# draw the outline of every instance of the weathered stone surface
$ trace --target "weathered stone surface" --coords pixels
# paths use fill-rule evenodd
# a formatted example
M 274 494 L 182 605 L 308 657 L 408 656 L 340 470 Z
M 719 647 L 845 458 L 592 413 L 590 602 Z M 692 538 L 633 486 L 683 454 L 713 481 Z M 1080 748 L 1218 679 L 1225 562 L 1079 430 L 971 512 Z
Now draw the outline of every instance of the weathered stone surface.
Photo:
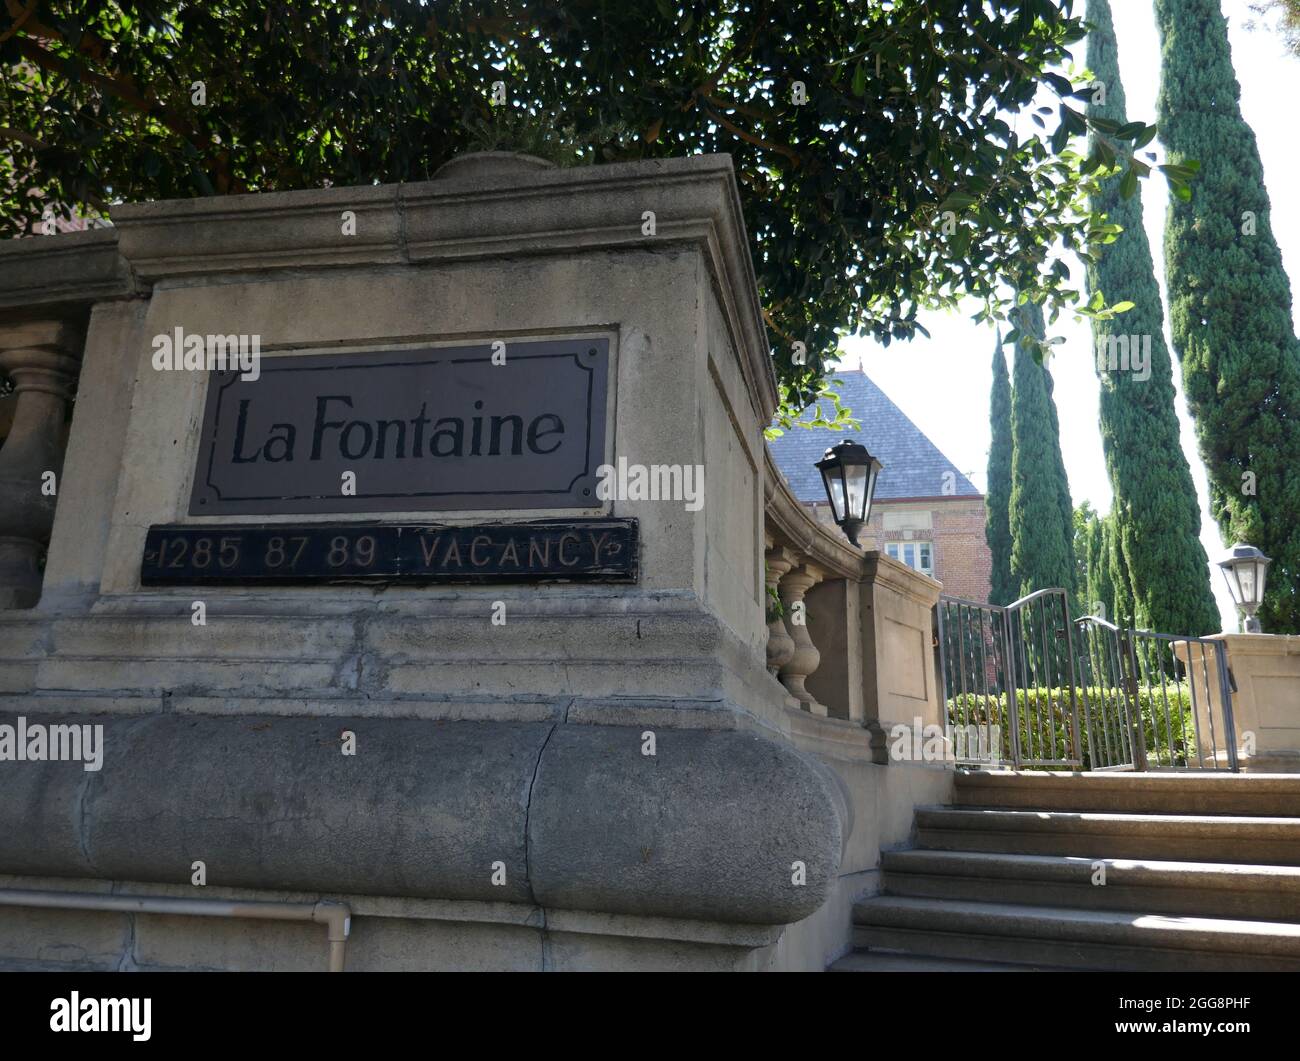
M 97 303 L 91 314 L 77 387 L 74 422 L 60 478 L 58 508 L 43 575 L 42 610 L 56 608 L 70 600 L 84 600 L 98 590 L 110 526 L 110 512 L 124 458 L 123 445 L 125 428 L 129 418 L 136 369 L 134 357 L 122 355 L 145 342 L 138 332 L 144 317 L 144 305 L 139 299 Z
M 6 763 L 0 774 L 0 864 L 5 871 L 183 883 L 190 879 L 193 860 L 205 862 L 209 884 L 519 901 L 525 899 L 524 822 L 534 764 L 549 727 L 541 723 L 436 723 L 407 720 L 151 716 L 129 720 L 111 717 L 64 719 L 105 725 L 103 770 L 85 773 L 78 763 Z M 341 755 L 340 733 L 347 728 L 357 733 L 357 755 Z M 492 886 L 492 862 L 505 863 L 506 884 Z
M 153 715 L 83 717 L 31 717 L 28 724 L 59 721 L 104 725 L 103 770 L 83 771 L 81 763 L 7 762 L 0 774 L 0 872 L 185 884 L 201 859 L 210 885 L 538 904 L 562 909 L 783 925 L 806 916 L 823 903 L 838 869 L 843 833 L 838 797 L 819 764 L 766 738 L 740 731 L 660 730 L 656 756 L 642 756 L 640 728 L 542 723 Z M 357 755 L 341 755 L 340 732 L 356 732 Z M 795 861 L 806 864 L 807 885 L 791 884 Z M 493 883 L 494 868 L 504 869 L 504 883 Z
M 563 726 L 551 738 L 537 773 L 529 824 L 533 891 L 541 905 L 643 914 L 674 912 L 679 917 L 785 924 L 809 915 L 825 900 L 839 865 L 842 826 L 823 775 L 798 753 L 751 733 L 659 730 L 655 756 L 643 755 L 641 731 L 623 728 Z M 807 865 L 807 885 L 792 885 L 793 862 Z
M 96 776 L 84 770 L 81 762 L 35 762 L 1 761 L 0 766 L 0 865 L 3 873 L 90 877 L 94 875 L 92 862 L 83 844 L 83 798 Z M 108 721 L 100 717 L 43 717 L 39 720 L 29 717 L 29 721 L 93 724 Z M 0 715 L 0 724 L 17 726 L 16 715 Z M 130 722 L 119 723 L 124 730 Z
M 369 186 L 170 200 L 120 205 L 111 210 L 122 253 L 140 277 L 149 281 L 180 275 L 310 266 L 338 266 L 401 261 L 401 222 L 396 185 Z M 354 235 L 343 235 L 348 220 L 354 225 Z

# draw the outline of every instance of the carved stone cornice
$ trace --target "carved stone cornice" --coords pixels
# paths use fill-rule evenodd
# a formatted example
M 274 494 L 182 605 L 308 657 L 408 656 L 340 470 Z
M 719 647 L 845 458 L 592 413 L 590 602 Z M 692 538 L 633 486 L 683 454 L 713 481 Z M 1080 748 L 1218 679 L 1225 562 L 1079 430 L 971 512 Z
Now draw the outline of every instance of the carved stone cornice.
M 37 318 L 84 313 L 96 302 L 133 296 L 137 291 L 136 281 L 118 249 L 118 234 L 113 228 L 0 241 L 0 317 L 11 319 Z
M 112 212 L 122 255 L 144 281 L 209 274 L 265 273 L 276 270 L 576 254 L 587 251 L 693 245 L 703 252 L 759 422 L 768 423 L 776 408 L 777 392 L 732 162 L 727 155 L 700 155 L 681 158 L 568 168 L 512 165 L 507 157 L 498 165 L 448 165 L 433 181 L 176 200 L 118 206 Z M 654 234 L 643 230 L 645 212 L 655 215 Z M 356 234 L 344 235 L 345 219 Z

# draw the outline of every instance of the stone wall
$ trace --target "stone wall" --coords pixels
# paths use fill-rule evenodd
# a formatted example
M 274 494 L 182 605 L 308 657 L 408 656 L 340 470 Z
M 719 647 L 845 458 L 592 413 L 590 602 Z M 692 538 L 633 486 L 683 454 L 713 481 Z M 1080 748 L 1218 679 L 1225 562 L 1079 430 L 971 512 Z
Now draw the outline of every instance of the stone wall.
M 851 551 L 775 496 L 761 435 L 777 400 L 730 160 L 708 157 L 558 171 L 515 158 L 467 160 L 429 183 L 132 205 L 115 210 L 113 229 L 24 240 L 0 248 L 0 354 L 20 385 L 15 426 L 0 454 L 0 488 L 18 501 L 0 584 L 0 722 L 103 726 L 103 768 L 72 762 L 0 762 L 0 871 L 5 889 L 291 903 L 325 898 L 351 906 L 347 968 L 821 968 L 848 948 L 850 902 L 875 887 L 879 848 L 907 839 L 914 803 L 946 800 L 950 773 L 918 764 L 883 766 L 879 724 L 901 710 L 889 699 L 930 680 L 870 617 L 887 608 L 924 643 L 933 583 L 897 564 Z M 706 468 L 705 504 L 616 499 L 560 514 L 637 519 L 643 552 L 635 585 L 142 586 L 140 563 L 150 525 L 223 525 L 228 519 L 188 515 L 208 374 L 154 369 L 153 338 L 181 326 L 188 333 L 258 333 L 266 357 L 330 356 L 377 349 L 600 336 L 612 349 L 606 457 Z M 0 963 L 103 968 L 300 968 L 323 964 L 324 938 L 306 926 L 210 918 L 0 907 Z M 764 609 L 774 547 L 791 557 L 786 597 L 823 586 L 809 602 L 825 659 L 803 629 L 798 665 L 771 668 L 772 628 Z M 429 513 L 354 509 L 259 518 L 267 524 L 429 520 Z M 440 511 L 446 523 L 531 520 L 538 511 Z M 64 451 L 62 414 L 74 382 L 78 394 Z M 43 500 L 37 486 L 54 468 L 58 494 Z M 341 235 L 343 212 L 356 216 L 356 236 Z

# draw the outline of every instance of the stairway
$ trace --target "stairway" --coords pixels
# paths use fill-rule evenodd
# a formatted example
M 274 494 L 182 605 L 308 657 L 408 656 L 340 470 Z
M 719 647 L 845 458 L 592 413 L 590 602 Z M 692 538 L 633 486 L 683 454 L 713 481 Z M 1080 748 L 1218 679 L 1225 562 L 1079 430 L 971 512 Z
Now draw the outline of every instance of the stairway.
M 1300 775 L 959 772 L 953 806 L 917 809 L 915 848 L 882 853 L 882 893 L 854 906 L 854 952 L 831 966 L 832 971 L 891 969 L 1073 969 L 1211 971 L 1300 971 Z M 1105 884 L 1093 883 L 1103 869 Z

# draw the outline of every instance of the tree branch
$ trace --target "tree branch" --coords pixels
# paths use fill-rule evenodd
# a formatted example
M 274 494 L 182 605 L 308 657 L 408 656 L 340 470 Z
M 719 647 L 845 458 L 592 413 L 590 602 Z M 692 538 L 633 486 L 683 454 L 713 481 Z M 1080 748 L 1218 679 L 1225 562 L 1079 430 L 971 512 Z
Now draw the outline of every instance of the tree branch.
M 27 35 L 68 45 L 67 40 L 58 30 L 32 18 L 40 0 L 34 0 L 24 9 L 18 0 L 5 0 L 5 5 L 10 15 L 15 18 L 15 23 L 0 39 L 0 43 L 12 36 L 30 20 L 31 24 L 27 29 Z M 98 60 L 111 48 L 111 44 L 98 36 L 84 30 L 76 48 L 79 53 L 88 55 Z
M 775 152 L 791 160 L 796 167 L 801 166 L 803 161 L 800 155 L 791 147 L 766 140 L 747 132 L 716 111 L 706 103 L 702 109 L 717 123 L 737 137 L 755 146 Z
M 35 12 L 40 0 L 31 0 L 26 8 L 22 8 L 17 0 L 7 0 L 6 6 L 10 14 L 14 18 L 14 22 L 0 37 L 0 44 L 16 34 L 31 17 Z
M 129 77 L 104 75 L 88 70 L 81 70 L 81 79 L 122 100 L 143 114 L 154 118 L 172 132 L 194 145 L 196 149 L 209 147 L 212 142 L 189 122 L 166 109 L 158 100 L 147 97 L 140 92 Z M 20 53 L 31 62 L 48 71 L 67 77 L 65 60 L 37 44 L 32 38 L 24 36 L 17 41 Z M 243 184 L 229 171 L 228 156 L 212 160 L 214 182 L 216 186 L 231 190 L 242 190 Z
M 143 96 L 129 79 L 102 75 L 88 70 L 82 70 L 81 79 L 126 102 L 140 111 L 155 117 L 170 130 L 186 138 L 196 137 L 196 131 L 186 122 L 170 114 L 156 101 Z M 65 61 L 53 53 L 43 48 L 30 38 L 24 38 L 19 41 L 19 52 L 31 62 L 50 72 L 66 77 Z
M 46 143 L 35 136 L 26 132 L 8 127 L 0 127 L 0 138 L 16 140 L 38 149 L 44 149 L 48 147 Z

